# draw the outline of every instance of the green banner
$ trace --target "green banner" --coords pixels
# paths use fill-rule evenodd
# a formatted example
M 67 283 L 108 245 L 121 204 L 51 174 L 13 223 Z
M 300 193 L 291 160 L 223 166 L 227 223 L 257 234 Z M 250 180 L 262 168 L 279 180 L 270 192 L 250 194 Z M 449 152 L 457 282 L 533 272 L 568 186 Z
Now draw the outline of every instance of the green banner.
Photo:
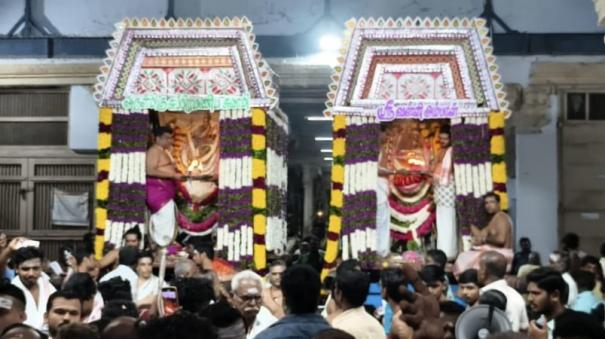
M 206 95 L 202 96 L 183 94 L 166 95 L 162 94 L 145 94 L 143 95 L 131 95 L 126 97 L 122 102 L 122 107 L 127 110 L 134 111 L 139 111 L 149 109 L 155 110 L 159 112 L 172 111 L 181 111 L 186 113 L 190 113 L 196 111 L 214 111 L 219 110 L 250 109 L 250 98 L 249 94 L 242 96 L 214 95 Z

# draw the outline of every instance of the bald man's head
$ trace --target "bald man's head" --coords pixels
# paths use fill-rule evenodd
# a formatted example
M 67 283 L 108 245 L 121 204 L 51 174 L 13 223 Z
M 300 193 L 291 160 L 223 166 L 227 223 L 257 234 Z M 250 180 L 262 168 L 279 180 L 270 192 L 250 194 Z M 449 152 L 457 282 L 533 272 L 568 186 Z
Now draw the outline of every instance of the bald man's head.
M 484 252 L 481 256 L 478 274 L 478 279 L 480 284 L 484 285 L 490 282 L 497 280 L 503 279 L 506 273 L 507 265 L 507 261 L 505 257 L 501 254 L 497 252 L 493 251 Z
M 189 259 L 181 259 L 177 261 L 177 262 L 174 268 L 174 273 L 177 278 L 190 278 L 195 277 L 200 274 L 199 269 L 193 260 Z

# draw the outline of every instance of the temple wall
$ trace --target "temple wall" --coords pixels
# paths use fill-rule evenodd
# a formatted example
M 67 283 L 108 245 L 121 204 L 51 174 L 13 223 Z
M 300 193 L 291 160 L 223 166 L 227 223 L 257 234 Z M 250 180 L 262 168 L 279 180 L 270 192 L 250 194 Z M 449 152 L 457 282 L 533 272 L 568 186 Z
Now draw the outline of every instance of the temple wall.
M 605 237 L 602 225 L 602 213 L 599 203 L 589 204 L 588 194 L 605 194 L 605 188 L 594 178 L 584 178 L 589 184 L 574 189 L 575 184 L 573 176 L 578 169 L 573 159 L 590 159 L 590 151 L 580 147 L 573 147 L 574 143 L 582 145 L 584 141 L 579 138 L 562 140 L 560 136 L 569 126 L 565 123 L 563 99 L 567 91 L 601 90 L 605 57 L 589 57 L 579 56 L 567 57 L 533 56 L 531 57 L 499 57 L 498 62 L 504 82 L 519 84 L 522 88 L 521 100 L 508 123 L 514 128 L 515 150 L 506 150 L 514 153 L 514 176 L 508 180 L 512 202 L 512 213 L 515 223 L 516 239 L 526 236 L 532 239 L 534 248 L 541 254 L 544 263 L 547 259 L 547 255 L 557 248 L 559 238 L 566 232 L 576 232 L 581 236 L 583 247 L 587 252 L 598 254 L 598 247 Z M 583 122 L 586 131 L 595 136 L 602 135 L 602 125 L 597 122 Z M 578 204 L 569 198 L 565 199 L 563 191 L 577 193 L 581 200 Z M 562 157 L 563 148 L 572 152 L 571 157 L 566 158 Z M 598 220 L 585 220 L 586 213 L 598 216 Z M 563 187 L 567 182 L 567 190 Z

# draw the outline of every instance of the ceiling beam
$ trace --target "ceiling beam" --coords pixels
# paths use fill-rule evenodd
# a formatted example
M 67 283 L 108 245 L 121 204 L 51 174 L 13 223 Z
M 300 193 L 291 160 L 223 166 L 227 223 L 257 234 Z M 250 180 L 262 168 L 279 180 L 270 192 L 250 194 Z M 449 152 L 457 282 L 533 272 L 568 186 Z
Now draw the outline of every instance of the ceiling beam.
M 605 46 L 602 33 L 512 33 L 493 33 L 495 55 L 605 55 Z M 100 57 L 105 57 L 105 51 L 108 47 L 110 37 L 55 37 L 21 38 L 0 36 L 0 58 L 21 57 L 47 58 Z M 308 55 L 319 52 L 317 44 L 309 43 L 307 38 L 303 35 L 294 35 L 292 36 L 258 36 L 256 41 L 260 46 L 261 51 L 266 58 L 289 58 Z

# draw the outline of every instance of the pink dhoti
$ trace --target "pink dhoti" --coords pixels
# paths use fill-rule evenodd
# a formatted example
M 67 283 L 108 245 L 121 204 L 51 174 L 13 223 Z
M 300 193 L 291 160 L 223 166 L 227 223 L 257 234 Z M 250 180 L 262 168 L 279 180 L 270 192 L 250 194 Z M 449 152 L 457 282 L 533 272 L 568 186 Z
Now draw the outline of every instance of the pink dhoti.
M 151 213 L 150 222 L 150 234 L 152 238 L 159 246 L 164 247 L 169 245 L 173 238 L 176 228 L 176 219 L 174 198 L 176 194 L 176 188 L 175 184 L 172 180 L 153 177 L 147 177 L 146 188 L 146 203 Z
M 514 254 L 512 249 L 506 248 L 501 248 L 495 247 L 488 245 L 484 245 L 480 246 L 474 246 L 470 251 L 466 251 L 459 254 L 455 262 L 453 272 L 457 276 L 463 272 L 468 269 L 479 269 L 479 261 L 482 253 L 489 251 L 493 251 L 497 252 L 501 254 L 506 258 L 507 262 L 507 270 L 509 272 L 512 261 Z

